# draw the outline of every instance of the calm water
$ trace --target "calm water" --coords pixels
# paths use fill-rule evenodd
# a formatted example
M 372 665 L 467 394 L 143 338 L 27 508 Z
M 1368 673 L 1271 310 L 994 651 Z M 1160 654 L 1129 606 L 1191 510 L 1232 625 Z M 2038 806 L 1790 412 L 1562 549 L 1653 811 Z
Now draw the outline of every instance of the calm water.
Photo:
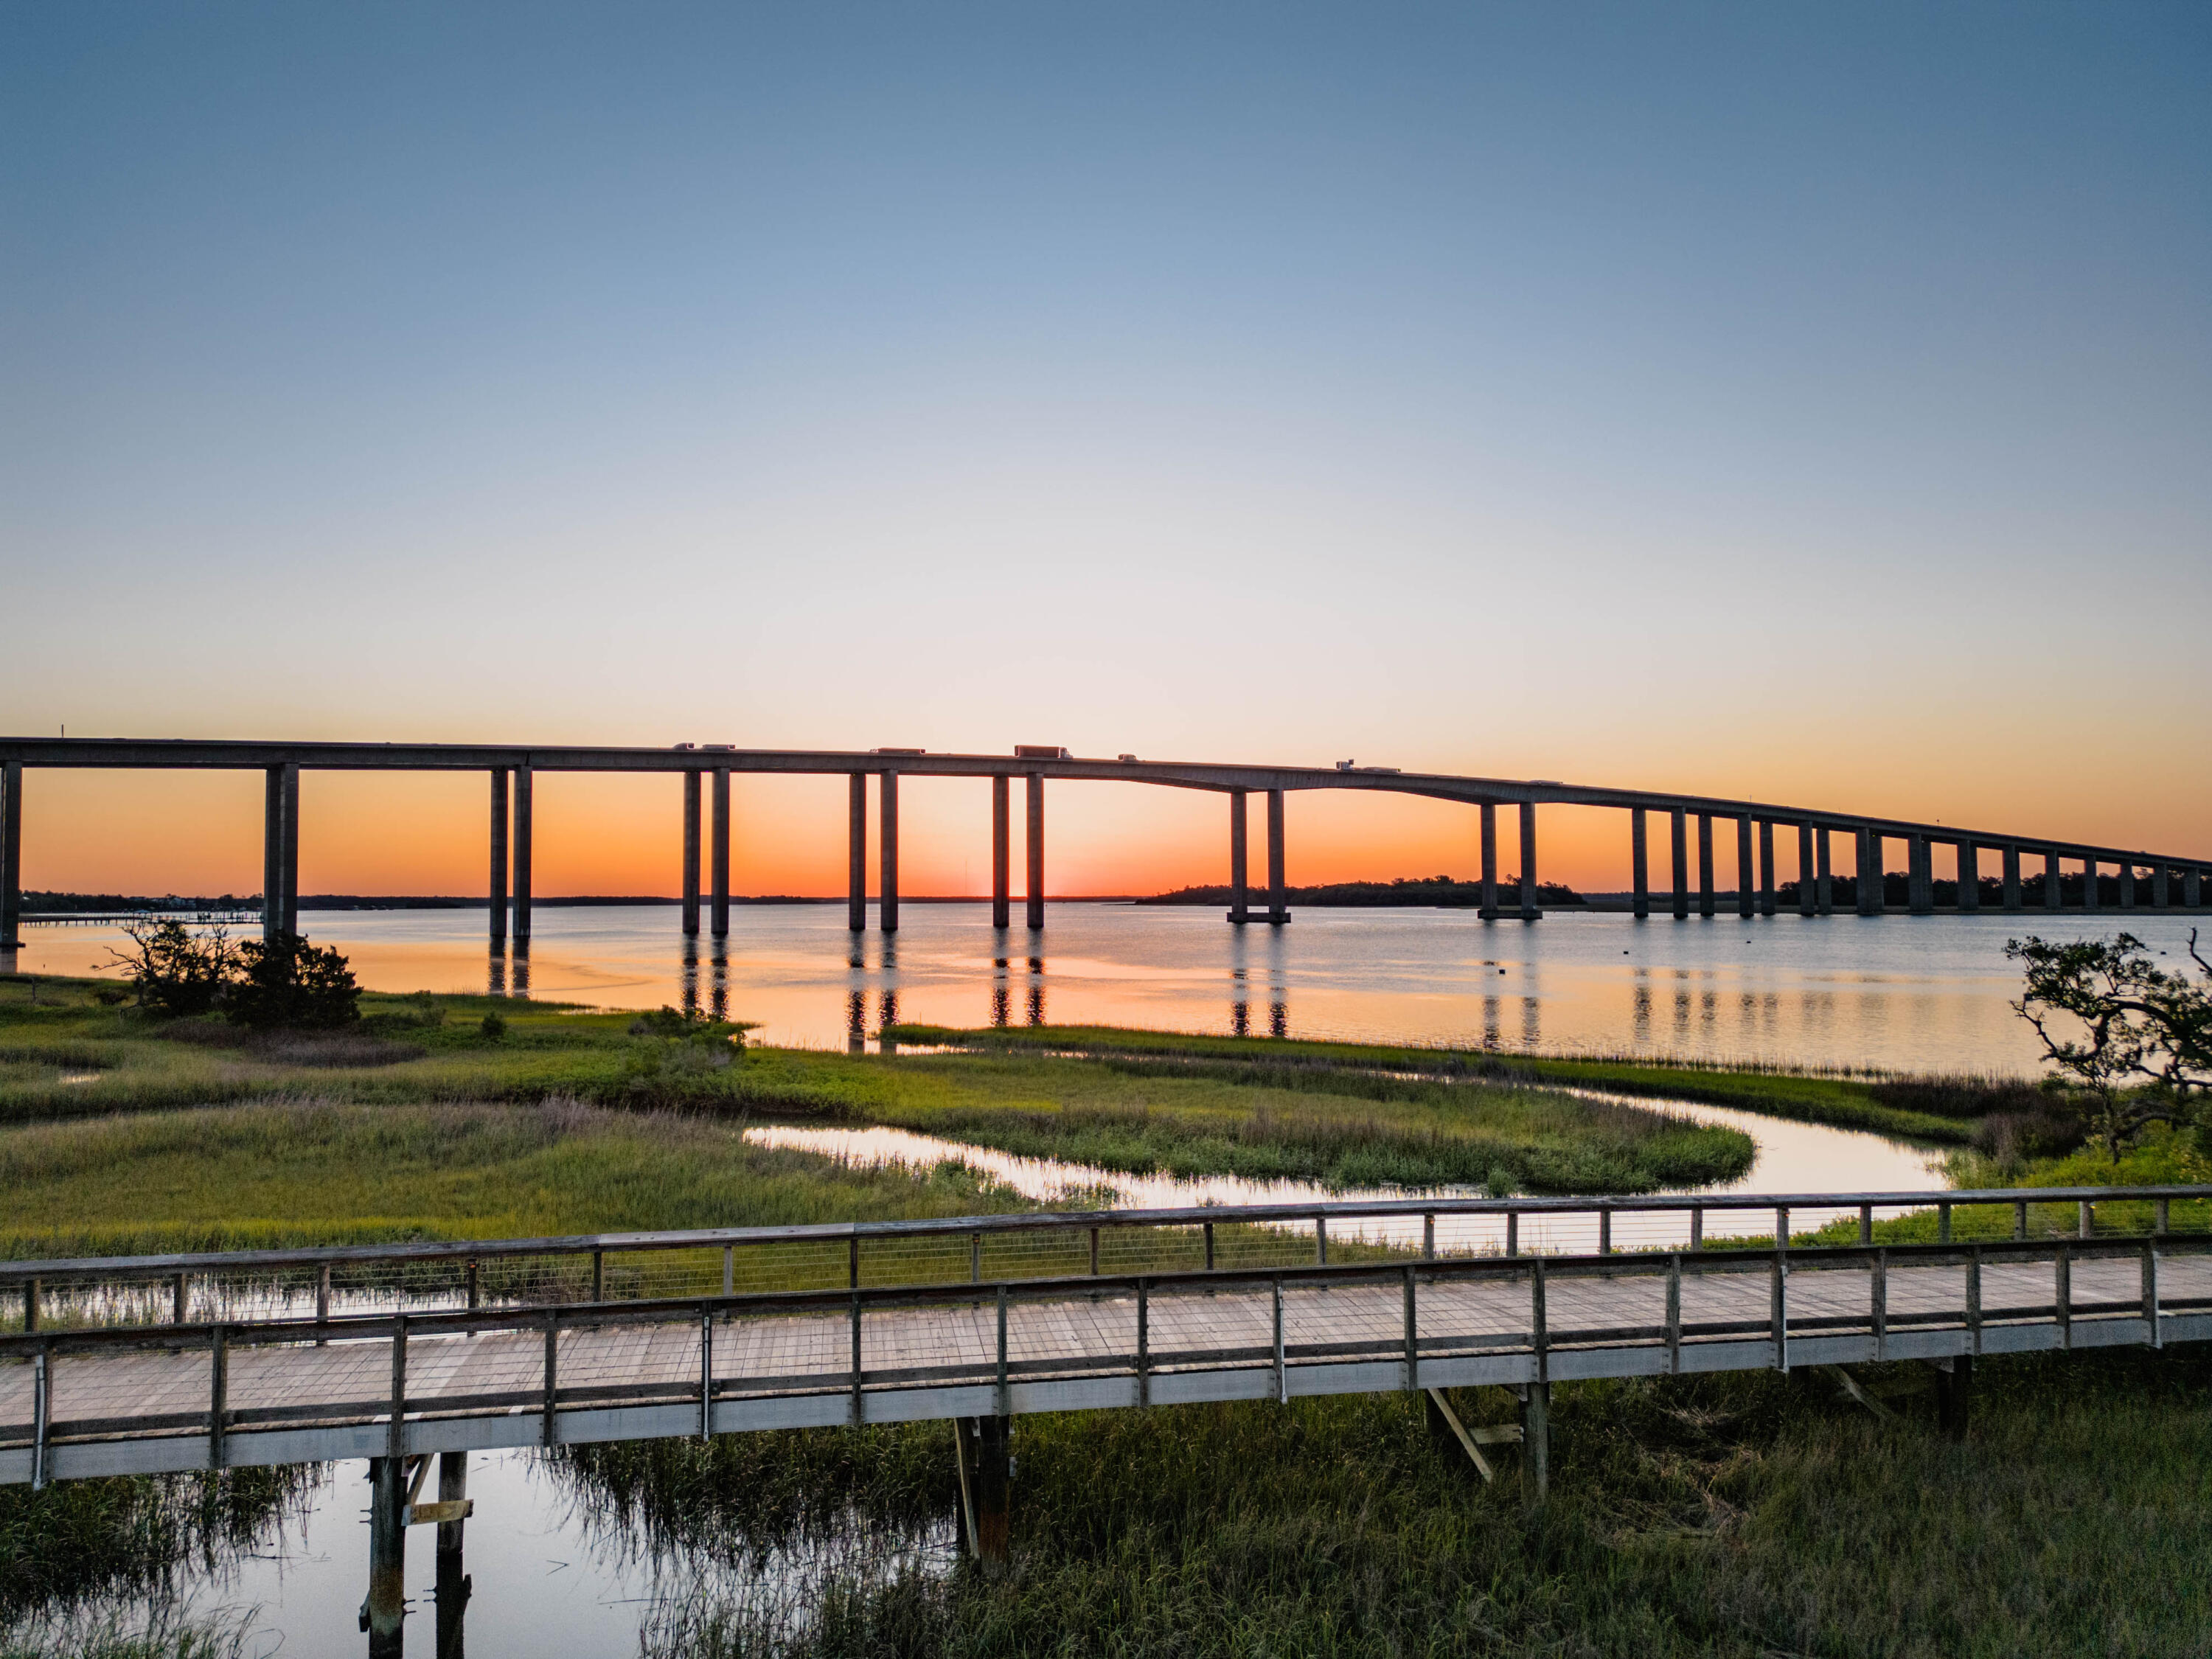
M 1553 915 L 1537 923 L 1484 922 L 1465 910 L 1304 910 L 1286 928 L 1231 928 L 1214 908 L 1057 904 L 1042 933 L 992 930 L 983 905 L 907 905 L 896 938 L 848 933 L 842 905 L 738 906 L 726 949 L 685 948 L 674 907 L 542 908 L 528 960 L 489 961 L 482 911 L 309 912 L 302 920 L 313 939 L 347 951 L 366 984 L 380 989 L 497 990 L 623 1007 L 690 1002 L 759 1024 L 765 1041 L 825 1047 L 865 1040 L 890 1018 L 953 1024 L 1112 1023 L 1206 1032 L 1233 1032 L 1929 1070 L 2033 1071 L 2037 1054 L 2030 1032 L 2006 1006 L 2019 981 L 2002 952 L 2011 935 L 2105 936 L 2124 927 L 2177 957 L 2197 919 L 2148 912 L 2015 915 L 1637 921 L 1626 915 Z M 87 972 L 115 937 L 107 929 L 31 928 L 18 965 L 26 971 Z

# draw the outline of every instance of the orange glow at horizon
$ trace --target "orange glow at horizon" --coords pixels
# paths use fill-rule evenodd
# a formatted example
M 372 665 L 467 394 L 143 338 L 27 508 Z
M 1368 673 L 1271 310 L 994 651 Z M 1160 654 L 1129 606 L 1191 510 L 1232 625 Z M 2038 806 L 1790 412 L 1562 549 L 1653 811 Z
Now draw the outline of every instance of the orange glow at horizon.
M 134 894 L 252 895 L 260 889 L 262 778 L 250 772 L 37 771 L 26 775 L 22 873 L 26 889 Z M 477 896 L 488 883 L 488 782 L 483 773 L 308 773 L 301 780 L 301 892 Z M 1227 799 L 1212 792 L 1056 780 L 1047 787 L 1047 890 L 1060 896 L 1153 893 L 1228 878 Z M 681 780 L 672 775 L 538 773 L 536 781 L 534 889 L 538 895 L 673 896 L 680 890 Z M 1480 873 L 1479 814 L 1468 805 L 1384 793 L 1294 791 L 1286 798 L 1286 878 L 1291 884 Z M 732 891 L 738 896 L 841 896 L 846 884 L 847 786 L 843 777 L 738 774 L 732 781 Z M 901 889 L 907 896 L 988 896 L 990 879 L 989 782 L 984 779 L 901 779 Z M 1547 805 L 1540 813 L 1539 877 L 1591 892 L 1625 890 L 1630 880 L 1627 816 L 1616 810 Z M 1668 822 L 1656 811 L 1649 818 L 1649 878 L 1655 891 L 1669 884 Z M 1024 891 L 1023 784 L 1011 788 L 1012 891 Z M 1499 810 L 1498 872 L 1502 881 L 1520 869 L 1517 812 Z M 1249 877 L 1256 887 L 1267 876 L 1264 802 L 1251 801 Z M 1736 882 L 1735 825 L 1715 823 L 1716 879 L 1723 889 Z M 868 887 L 878 890 L 878 789 L 869 785 Z M 1776 833 L 1776 879 L 1796 875 L 1796 836 L 1785 827 Z M 1950 874 L 1950 850 L 1937 849 L 1937 874 Z

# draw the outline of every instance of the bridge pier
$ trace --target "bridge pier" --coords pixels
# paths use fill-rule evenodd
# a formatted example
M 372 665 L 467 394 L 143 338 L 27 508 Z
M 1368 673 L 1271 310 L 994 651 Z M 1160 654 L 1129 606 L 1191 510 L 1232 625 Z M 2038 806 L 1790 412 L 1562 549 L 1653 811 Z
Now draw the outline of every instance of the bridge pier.
M 2002 849 L 2002 908 L 2008 913 L 2016 913 L 2023 908 L 2021 850 L 2015 844 L 2008 844 Z
M 1797 826 L 1798 836 L 1797 867 L 1798 871 L 1798 914 L 1804 918 L 1810 918 L 1817 914 L 1819 897 L 1814 871 L 1814 830 L 1809 823 L 1802 823 Z
M 729 930 L 730 890 L 730 770 L 726 768 L 717 768 L 712 772 L 709 867 L 711 886 L 709 921 L 712 938 L 726 939 Z
M 1699 895 L 1699 916 L 1704 919 L 1711 919 L 1716 914 L 1713 843 L 1711 814 L 1700 813 L 1698 817 Z
M 299 767 L 289 763 L 266 768 L 264 785 L 264 850 L 263 934 L 265 942 L 280 933 L 297 932 Z
M 1856 909 L 1860 915 L 1879 915 L 1886 909 L 1886 877 L 1883 866 L 1882 837 L 1870 828 L 1863 828 L 1856 832 L 1858 866 Z
M 1009 780 L 1002 774 L 992 777 L 993 888 L 992 923 L 994 929 L 1006 929 L 1010 923 L 1010 860 Z
M 955 1423 L 957 1459 L 963 1508 L 963 1533 L 969 1555 L 991 1577 L 1004 1570 L 1010 1558 L 1012 1467 L 1010 1419 L 996 1416 L 959 1418 Z
M 1739 815 L 1736 819 L 1736 884 L 1739 916 L 1747 919 L 1753 915 L 1756 903 L 1753 822 L 1749 815 Z
M 2086 856 L 2083 860 L 2083 908 L 2086 912 L 2094 913 L 2101 910 L 2101 895 L 2100 890 L 2099 860 Z
M 1248 884 L 1248 792 L 1236 789 L 1230 793 L 1230 876 L 1231 900 L 1228 919 L 1232 924 L 1244 925 L 1249 921 Z
M 1978 844 L 1969 840 L 1962 840 L 1957 845 L 1956 884 L 1957 887 L 1956 907 L 1961 913 L 1977 912 L 1980 905 Z
M 1548 1497 L 1550 1386 L 1548 1382 L 1536 1382 L 1522 1385 L 1520 1390 L 1520 1413 L 1524 1468 L 1536 1502 L 1544 1502 Z
M 1634 916 L 1640 920 L 1647 918 L 1650 913 L 1646 814 L 1644 808 L 1632 808 L 1632 908 Z
M 1485 801 L 1480 806 L 1480 829 L 1481 890 L 1479 916 L 1486 920 L 1496 920 L 1498 914 L 1497 900 L 1497 843 L 1496 808 L 1494 803 Z
M 1960 1354 L 1937 1364 L 1936 1387 L 1939 1427 L 1947 1437 L 1954 1440 L 1965 1439 L 1968 1425 L 1972 1386 L 1973 1355 Z
M 1833 897 L 1832 831 L 1825 826 L 1815 831 L 1815 848 L 1817 864 L 1816 884 L 1816 910 L 1820 916 L 1831 915 L 1833 912 Z
M 1676 921 L 1687 919 L 1688 912 L 1687 851 L 1686 815 L 1684 809 L 1676 807 L 1670 810 L 1672 915 Z
M 1531 922 L 1542 914 L 1535 904 L 1535 801 L 1522 801 L 1522 921 Z
M 0 949 L 13 951 L 20 945 L 22 769 L 21 763 L 11 761 L 0 765 Z
M 439 1521 L 436 1529 L 435 1620 L 437 1659 L 463 1659 L 464 1616 L 473 1583 L 465 1569 L 465 1528 L 467 1511 L 467 1455 L 466 1451 L 440 1453 L 438 1496 L 441 1510 L 457 1518 Z
M 508 930 L 509 774 L 507 768 L 492 768 L 489 772 L 490 787 L 489 900 L 490 946 L 494 951 L 504 951 Z
M 1774 823 L 1770 820 L 1761 820 L 1759 824 L 1759 912 L 1762 916 L 1771 918 L 1777 914 L 1775 872 Z
M 866 925 L 866 774 L 856 771 L 848 777 L 848 930 L 856 933 L 864 932 Z
M 2134 859 L 2130 858 L 2121 861 L 2118 872 L 2118 904 L 2123 910 L 2131 910 L 2136 908 L 2136 870 Z
M 1932 878 L 1932 853 L 1930 842 L 1924 834 L 1908 836 L 1908 904 L 1911 915 L 1929 915 L 1933 909 Z
M 879 892 L 878 903 L 878 930 L 887 936 L 898 929 L 898 773 L 888 768 L 879 775 L 878 819 Z
M 1269 895 L 1267 921 L 1272 925 L 1280 925 L 1290 921 L 1285 900 L 1284 791 L 1274 787 L 1267 792 L 1268 881 Z M 1533 846 L 1533 807 L 1523 806 L 1523 834 Z M 1534 890 L 1529 878 L 1524 877 L 1524 912 Z
M 2061 909 L 2063 902 L 2063 885 L 2060 866 L 2060 854 L 2055 848 L 2045 849 L 2045 871 L 2043 904 L 2045 909 L 2053 911 Z
M 2168 867 L 2161 863 L 2153 867 L 2151 878 L 2152 892 L 2151 902 L 2154 908 L 2162 909 L 2169 908 L 2170 886 Z
M 401 1456 L 387 1455 L 368 1459 L 370 1558 L 368 1594 L 361 1612 L 361 1628 L 368 1633 L 370 1659 L 401 1659 L 404 1650 L 406 1460 Z
M 2193 866 L 2185 871 L 2183 890 L 2185 905 L 2192 909 L 2202 908 L 2202 877 L 2200 870 Z
M 1044 778 L 1041 773 L 1031 772 L 1025 776 L 1026 836 L 1025 924 L 1030 931 L 1041 931 L 1045 924 Z
M 526 763 L 517 767 L 514 775 L 514 805 L 513 846 L 513 880 L 514 896 L 513 939 L 517 955 L 526 955 L 532 933 L 533 782 L 532 768 Z
M 682 921 L 682 933 L 690 939 L 700 933 L 701 864 L 701 773 L 689 769 L 683 774 Z

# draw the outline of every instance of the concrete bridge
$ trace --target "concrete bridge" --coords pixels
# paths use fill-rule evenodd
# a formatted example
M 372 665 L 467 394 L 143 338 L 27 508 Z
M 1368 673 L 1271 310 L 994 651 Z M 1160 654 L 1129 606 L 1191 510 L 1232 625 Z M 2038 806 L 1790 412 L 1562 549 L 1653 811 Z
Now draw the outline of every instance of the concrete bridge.
M 866 820 L 869 777 L 875 777 L 878 820 L 878 926 L 894 932 L 899 922 L 898 797 L 902 778 L 987 777 L 992 781 L 993 926 L 1010 926 L 1009 815 L 1012 782 L 1023 781 L 1027 824 L 1026 927 L 1043 927 L 1047 781 L 1121 782 L 1210 791 L 1228 796 L 1232 923 L 1288 921 L 1284 868 L 1284 802 L 1288 793 L 1325 789 L 1389 793 L 1465 803 L 1479 811 L 1482 916 L 1538 919 L 1538 809 L 1551 805 L 1613 808 L 1626 814 L 1635 915 L 1651 915 L 1650 817 L 1666 820 L 1668 862 L 1657 901 L 1677 919 L 1716 915 L 1714 823 L 1734 826 L 1738 913 L 1777 913 L 1776 833 L 1796 834 L 1799 911 L 1808 916 L 1832 911 L 1837 836 L 1848 842 L 1858 914 L 1884 911 L 1887 843 L 1905 843 L 1909 912 L 1935 909 L 1934 847 L 1956 850 L 1958 909 L 1980 908 L 1982 857 L 1993 854 L 1999 875 L 1995 902 L 2008 911 L 2025 908 L 2034 888 L 2045 910 L 2063 902 L 2062 863 L 2075 867 L 2085 910 L 2102 908 L 2102 871 L 2116 872 L 2118 908 L 2202 906 L 2207 858 L 1758 802 L 1536 781 L 1407 773 L 1381 767 L 1298 767 L 1077 757 L 1054 745 L 1021 745 L 1005 757 L 884 748 L 861 751 L 748 750 L 715 744 L 652 748 L 0 738 L 0 949 L 18 940 L 22 802 L 27 772 L 45 769 L 251 770 L 264 775 L 264 928 L 297 931 L 301 771 L 477 771 L 489 776 L 490 940 L 526 949 L 531 936 L 534 776 L 540 772 L 675 773 L 683 778 L 683 931 L 696 935 L 702 924 L 702 795 L 707 804 L 706 926 L 718 938 L 729 931 L 729 793 L 732 774 L 844 775 L 849 781 L 848 921 L 854 932 L 867 927 Z M 1248 801 L 1263 796 L 1267 846 L 1263 900 L 1255 903 L 1248 869 Z M 1502 807 L 1518 812 L 1518 888 L 1500 894 L 1497 815 Z
M 1886 1410 L 1844 1366 L 1923 1361 L 1948 1427 L 1963 1431 L 1973 1364 L 1979 1355 L 2212 1341 L 2212 1187 L 1622 1198 L 1455 1199 L 1074 1213 L 0 1263 L 0 1484 L 367 1457 L 373 1485 L 368 1602 L 372 1654 L 398 1651 L 406 1527 L 435 1522 L 458 1581 L 470 1450 L 952 1419 L 968 1549 L 988 1563 L 1005 1556 L 1013 1515 L 1009 1425 L 1018 1414 L 1401 1390 L 1421 1395 L 1439 1446 L 1488 1480 L 1500 1447 L 1517 1446 L 1529 1487 L 1547 1487 L 1550 1389 L 1574 1379 L 1818 1367 L 1874 1411 Z M 1484 1426 L 1468 1389 L 1510 1390 L 1518 1421 Z M 1919 1243 L 1877 1243 L 1877 1220 L 1917 1212 Z M 437 1499 L 420 1490 L 432 1455 L 441 1464 Z

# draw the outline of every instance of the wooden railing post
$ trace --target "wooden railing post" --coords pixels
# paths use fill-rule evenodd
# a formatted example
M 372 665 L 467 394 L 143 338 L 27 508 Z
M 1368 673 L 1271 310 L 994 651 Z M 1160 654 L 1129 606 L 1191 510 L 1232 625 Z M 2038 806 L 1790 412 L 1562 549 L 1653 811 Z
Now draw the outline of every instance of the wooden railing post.
M 1784 1249 L 1778 1248 L 1773 1252 L 1771 1273 L 1771 1339 L 1775 1358 L 1775 1369 L 1785 1372 L 1789 1370 L 1787 1346 L 1786 1296 L 1786 1264 Z
M 1287 1404 L 1286 1348 L 1285 1336 L 1282 1282 L 1279 1274 L 1272 1279 L 1273 1351 L 1279 1404 Z
M 543 1360 L 541 1440 L 545 1446 L 557 1444 L 557 1355 L 559 1310 L 555 1306 L 546 1310 Z
M 1887 1249 L 1875 1252 L 1870 1275 L 1870 1322 L 1875 1350 L 1875 1360 L 1879 1363 L 1887 1359 Z
M 1678 1252 L 1668 1256 L 1666 1316 L 1669 1375 L 1679 1375 L 1682 1334 L 1681 1299 L 1682 1273 L 1681 1256 Z
M 1983 1258 L 1981 1246 L 1978 1243 L 1972 1246 L 1968 1263 L 1966 1286 L 1966 1319 L 1972 1352 L 1978 1357 L 1983 1351 L 1982 1275 Z
M 32 1487 L 34 1492 L 43 1490 L 48 1483 L 48 1437 L 52 1410 L 52 1355 L 51 1343 L 42 1343 L 33 1361 L 33 1455 Z
M 2054 1265 L 2055 1314 L 2060 1334 L 2062 1348 L 2071 1350 L 2070 1249 L 2062 1242 L 2057 1247 Z
M 1419 1389 L 1415 1270 L 1409 1266 L 1403 1269 L 1403 1310 L 1406 1388 L 1409 1390 Z
M 386 1455 L 394 1460 L 406 1455 L 405 1413 L 406 1407 L 406 1314 L 394 1313 L 392 1325 L 390 1408 Z
M 1137 1282 L 1137 1367 L 1139 1406 L 1148 1407 L 1150 1404 L 1150 1361 L 1148 1281 L 1140 1276 Z
M 227 1421 L 228 1343 L 226 1328 L 219 1322 L 210 1327 L 210 1386 L 209 1468 L 221 1470 L 226 1464 L 225 1434 Z
M 1613 1210 L 1608 1206 L 1601 1206 L 1598 1212 L 1598 1253 L 1602 1255 L 1611 1254 Z
M 1328 1252 L 1327 1218 L 1326 1214 L 1317 1214 L 1316 1219 L 1316 1265 L 1327 1266 Z
M 2162 1347 L 2162 1332 L 2159 1308 L 2158 1260 L 2155 1245 L 2147 1239 L 2142 1246 L 2141 1276 L 2141 1299 L 2150 1345 L 2154 1348 Z

